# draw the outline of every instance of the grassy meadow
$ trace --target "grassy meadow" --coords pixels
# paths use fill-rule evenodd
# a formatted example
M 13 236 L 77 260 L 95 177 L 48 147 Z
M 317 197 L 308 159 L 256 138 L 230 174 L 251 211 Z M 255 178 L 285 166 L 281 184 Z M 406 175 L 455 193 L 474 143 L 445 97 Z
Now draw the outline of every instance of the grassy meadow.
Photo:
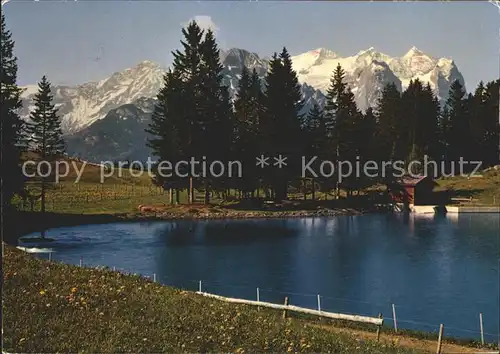
M 11 352 L 222 352 L 233 352 L 237 353 L 270 351 L 274 352 L 407 353 L 413 351 L 393 343 L 362 340 L 348 334 L 342 334 L 312 326 L 306 322 L 294 318 L 282 319 L 282 312 L 260 309 L 250 306 L 230 304 L 203 297 L 190 292 L 163 286 L 148 279 L 133 275 L 126 275 L 106 269 L 82 268 L 38 259 L 6 245 L 3 260 L 3 298 L 4 350 Z

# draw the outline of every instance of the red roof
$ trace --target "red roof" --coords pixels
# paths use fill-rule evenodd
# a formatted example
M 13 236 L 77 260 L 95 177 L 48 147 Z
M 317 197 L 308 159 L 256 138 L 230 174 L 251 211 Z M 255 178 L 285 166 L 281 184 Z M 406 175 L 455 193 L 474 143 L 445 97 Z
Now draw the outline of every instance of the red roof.
M 429 176 L 422 175 L 420 176 L 405 176 L 398 180 L 398 184 L 405 187 L 413 187 L 415 186 L 427 178 Z

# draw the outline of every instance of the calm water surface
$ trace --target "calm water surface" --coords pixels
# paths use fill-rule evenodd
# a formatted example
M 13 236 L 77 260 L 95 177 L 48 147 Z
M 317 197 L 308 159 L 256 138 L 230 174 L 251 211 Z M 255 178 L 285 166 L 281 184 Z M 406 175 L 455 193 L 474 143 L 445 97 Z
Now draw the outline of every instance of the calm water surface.
M 51 246 L 53 259 L 78 265 L 82 256 L 84 265 L 101 265 L 150 276 L 155 272 L 157 281 L 197 291 L 201 279 L 203 290 L 227 296 L 256 299 L 256 287 L 260 287 L 260 301 L 281 302 L 288 295 L 292 304 L 314 308 L 317 306 L 317 294 L 321 295 L 322 310 L 376 316 L 380 311 L 392 324 L 392 303 L 396 306 L 399 327 L 436 331 L 441 323 L 445 323 L 445 334 L 479 339 L 479 312 L 483 313 L 486 336 L 489 341 L 497 341 L 499 329 L 499 230 L 500 216 L 496 214 L 462 214 L 457 216 L 376 215 L 291 219 L 115 223 L 103 225 L 89 225 L 49 230 L 48 236 L 57 239 Z

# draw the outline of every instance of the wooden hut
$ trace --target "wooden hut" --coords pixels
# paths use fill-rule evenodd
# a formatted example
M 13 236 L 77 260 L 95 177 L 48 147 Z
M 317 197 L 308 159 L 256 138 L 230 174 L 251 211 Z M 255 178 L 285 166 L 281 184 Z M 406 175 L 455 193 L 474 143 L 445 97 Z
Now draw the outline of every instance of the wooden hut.
M 398 180 L 391 186 L 389 188 L 389 192 L 394 203 L 402 203 L 406 205 L 431 205 L 436 203 L 433 192 L 433 188 L 438 184 L 430 177 L 426 176 L 410 177 L 412 176 L 404 176 Z

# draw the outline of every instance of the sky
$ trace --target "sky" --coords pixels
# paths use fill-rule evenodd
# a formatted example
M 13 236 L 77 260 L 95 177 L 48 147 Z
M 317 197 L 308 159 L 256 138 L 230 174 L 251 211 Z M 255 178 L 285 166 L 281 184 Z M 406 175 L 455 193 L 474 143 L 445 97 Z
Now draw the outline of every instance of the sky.
M 99 80 L 113 73 L 136 65 L 143 60 L 152 60 L 166 67 L 172 62 L 171 50 L 180 49 L 181 27 L 195 17 L 202 26 L 215 29 L 218 41 L 222 49 L 236 47 L 255 52 L 262 56 L 269 56 L 285 47 L 294 55 L 322 47 L 330 49 L 343 56 L 348 56 L 370 47 L 392 56 L 403 56 L 413 45 L 432 56 L 452 58 L 464 76 L 468 90 L 473 90 L 480 80 L 486 81 L 498 79 L 500 69 L 500 10 L 488 2 L 403 2 L 251 1 L 105 1 L 97 0 L 55 1 L 41 0 L 37 1 L 11 0 L 1 7 L 16 44 L 15 49 L 19 64 L 18 80 L 20 85 L 34 84 L 45 74 L 52 83 L 70 85 Z

